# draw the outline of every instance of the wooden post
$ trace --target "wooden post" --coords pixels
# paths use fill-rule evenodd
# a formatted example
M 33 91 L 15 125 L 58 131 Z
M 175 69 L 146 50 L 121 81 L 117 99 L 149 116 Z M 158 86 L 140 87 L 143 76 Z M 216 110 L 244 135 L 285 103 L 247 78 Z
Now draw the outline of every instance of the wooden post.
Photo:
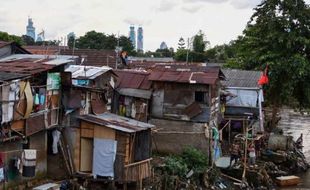
M 228 125 L 229 135 L 228 133 L 229 136 L 228 141 L 230 146 L 231 142 L 231 120 L 229 120 L 229 127 Z
M 243 182 L 247 179 L 245 178 L 246 176 L 247 159 L 247 148 L 248 142 L 247 133 L 248 135 L 247 128 L 247 124 L 248 126 L 247 122 L 243 121 L 243 123 L 246 123 L 244 127 L 245 127 L 245 134 L 244 132 L 245 136 L 245 145 L 244 158 L 244 162 L 243 164 L 244 166 L 242 178 L 242 182 Z

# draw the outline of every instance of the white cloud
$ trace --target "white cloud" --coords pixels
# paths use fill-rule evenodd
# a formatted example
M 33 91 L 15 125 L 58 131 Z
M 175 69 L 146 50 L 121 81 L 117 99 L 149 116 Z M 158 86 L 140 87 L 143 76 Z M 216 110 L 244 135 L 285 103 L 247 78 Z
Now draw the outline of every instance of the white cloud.
M 73 0 L 75 1 L 61 0 L 46 1 L 38 0 L 2 0 L 0 8 L 1 15 L 0 20 L 0 30 L 5 31 L 11 34 L 21 35 L 25 33 L 28 15 L 32 16 L 37 33 L 42 29 L 46 30 L 46 34 L 49 39 L 56 39 L 66 35 L 70 32 L 75 32 L 77 36 L 84 35 L 87 31 L 94 30 L 108 34 L 115 34 L 128 35 L 130 24 L 142 25 L 144 30 L 144 47 L 148 50 L 153 50 L 157 49 L 162 41 L 175 48 L 180 37 L 188 38 L 196 34 L 199 29 L 203 30 L 211 44 L 215 45 L 224 43 L 234 39 L 241 34 L 253 12 L 252 8 L 261 1 L 259 0 L 155 0 L 134 0 L 130 1 L 126 0 Z M 305 0 L 308 4 L 310 0 Z
M 190 6 L 184 6 L 183 5 L 182 10 L 189 13 L 196 13 L 204 7 L 200 5 L 192 5 Z
M 171 0 L 161 0 L 161 1 L 159 5 L 156 10 L 162 12 L 170 11 L 175 8 L 178 4 L 178 2 Z

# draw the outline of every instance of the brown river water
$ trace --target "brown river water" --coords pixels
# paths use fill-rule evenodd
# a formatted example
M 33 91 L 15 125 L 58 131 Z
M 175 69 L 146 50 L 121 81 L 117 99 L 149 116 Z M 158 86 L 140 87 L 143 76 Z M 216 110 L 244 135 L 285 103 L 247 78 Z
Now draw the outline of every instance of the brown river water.
M 279 127 L 283 129 L 284 134 L 293 136 L 294 141 L 295 140 L 299 137 L 302 132 L 303 134 L 303 146 L 304 144 L 303 151 L 309 163 L 310 161 L 310 114 L 306 115 L 306 114 L 303 115 L 290 109 L 283 109 L 281 113 L 281 119 L 279 123 Z M 283 189 L 288 190 L 310 190 L 310 168 L 306 173 L 302 173 L 297 175 L 302 178 L 302 183 L 297 186 L 293 187 L 285 188 L 281 188 L 281 190 Z

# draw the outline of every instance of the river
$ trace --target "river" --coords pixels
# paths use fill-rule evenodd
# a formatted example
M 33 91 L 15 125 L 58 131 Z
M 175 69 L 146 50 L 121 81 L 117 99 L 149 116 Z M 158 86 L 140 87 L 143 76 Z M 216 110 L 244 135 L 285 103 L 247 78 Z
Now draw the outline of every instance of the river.
M 302 132 L 303 134 L 303 144 L 304 146 L 303 151 L 306 157 L 308 162 L 310 162 L 310 115 L 303 115 L 290 109 L 283 109 L 281 112 L 281 119 L 279 123 L 279 127 L 282 128 L 285 135 L 289 135 L 293 136 L 294 140 L 295 140 L 299 137 Z M 304 190 L 308 189 L 310 190 L 310 168 L 306 173 L 302 173 L 297 175 L 302 178 L 302 183 L 295 187 L 286 188 L 282 188 L 280 189 L 291 190 Z

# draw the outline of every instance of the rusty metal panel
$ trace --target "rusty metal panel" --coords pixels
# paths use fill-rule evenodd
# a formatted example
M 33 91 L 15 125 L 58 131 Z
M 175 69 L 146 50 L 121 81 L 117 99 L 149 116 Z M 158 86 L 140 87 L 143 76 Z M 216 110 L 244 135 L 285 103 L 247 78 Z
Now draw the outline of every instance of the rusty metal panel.
M 44 114 L 40 114 L 40 115 L 28 118 L 27 120 L 26 118 L 26 128 L 25 132 L 26 136 L 29 136 L 33 134 L 43 130 L 45 129 Z
M 184 110 L 184 114 L 188 116 L 190 118 L 192 118 L 198 115 L 203 111 L 199 104 L 200 103 L 194 102 L 191 105 L 187 106 Z
M 142 89 L 147 90 L 151 88 L 151 81 L 148 80 L 149 73 L 145 72 L 131 71 L 123 71 L 119 70 L 115 73 L 119 76 L 117 86 L 119 88 L 125 88 Z

